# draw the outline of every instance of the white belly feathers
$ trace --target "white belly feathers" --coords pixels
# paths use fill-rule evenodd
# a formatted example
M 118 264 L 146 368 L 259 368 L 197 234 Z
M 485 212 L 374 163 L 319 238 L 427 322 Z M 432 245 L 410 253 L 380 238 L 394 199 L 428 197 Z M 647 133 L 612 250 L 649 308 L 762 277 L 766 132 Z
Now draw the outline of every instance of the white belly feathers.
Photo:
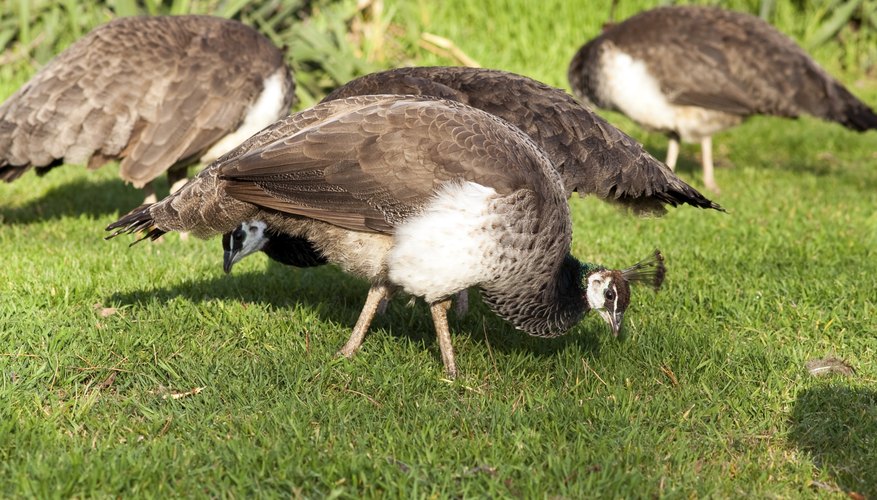
M 739 123 L 743 118 L 725 113 L 694 106 L 685 106 L 672 104 L 662 90 L 660 83 L 650 72 L 644 61 L 635 59 L 628 54 L 613 46 L 608 46 L 601 55 L 601 73 L 598 92 L 603 100 L 610 103 L 621 112 L 645 127 L 662 132 L 675 131 L 685 142 L 696 142 L 717 132 Z
M 284 71 L 282 67 L 265 80 L 262 92 L 250 108 L 238 129 L 224 137 L 212 146 L 200 159 L 201 163 L 207 165 L 227 152 L 241 144 L 245 140 L 288 114 L 289 109 L 284 109 L 285 83 Z
M 493 189 L 472 182 L 447 183 L 438 191 L 423 213 L 411 218 L 396 228 L 393 247 L 387 257 L 387 262 L 390 281 L 400 286 L 408 293 L 425 298 L 429 303 L 451 295 L 461 290 L 493 278 L 489 258 L 497 254 L 498 242 L 501 231 L 491 231 L 491 227 L 501 223 L 500 216 L 490 212 L 491 199 L 497 195 Z

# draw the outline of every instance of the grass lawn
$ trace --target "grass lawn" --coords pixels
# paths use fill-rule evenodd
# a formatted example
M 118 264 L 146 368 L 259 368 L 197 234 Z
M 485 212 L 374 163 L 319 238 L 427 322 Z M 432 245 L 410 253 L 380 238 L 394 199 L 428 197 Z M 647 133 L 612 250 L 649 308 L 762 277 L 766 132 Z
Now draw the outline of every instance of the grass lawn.
M 667 258 L 668 278 L 659 294 L 636 289 L 623 340 L 612 339 L 601 319 L 592 314 L 564 338 L 546 340 L 526 337 L 489 312 L 473 291 L 470 315 L 450 323 L 461 376 L 451 384 L 444 379 L 427 306 L 396 301 L 375 323 L 360 352 L 353 360 L 333 359 L 357 317 L 368 286 L 330 266 L 296 271 L 256 255 L 223 275 L 220 242 L 166 237 L 159 243 L 127 247 L 128 240 L 103 241 L 103 227 L 143 199 L 140 193 L 119 181 L 114 165 L 89 174 L 83 167 L 62 167 L 40 179 L 31 173 L 0 190 L 0 496 L 323 496 L 720 497 L 752 495 L 763 497 L 877 495 L 877 133 L 857 134 L 821 121 L 757 118 L 714 139 L 725 214 L 682 207 L 659 219 L 634 219 L 595 199 L 573 199 L 574 253 L 583 260 L 625 267 L 659 247 Z M 462 0 L 397 2 L 386 3 L 395 23 L 404 27 L 398 43 L 407 64 L 451 63 L 415 46 L 419 30 L 449 38 L 482 65 L 517 71 L 565 88 L 566 64 L 579 45 L 595 34 L 609 9 L 573 7 L 567 2 L 488 1 L 477 8 Z M 808 360 L 830 356 L 843 359 L 856 370 L 851 376 L 810 377 L 804 365 Z M 618 115 L 605 114 L 662 159 L 667 144 L 661 136 L 643 132 Z M 864 100 L 877 106 L 875 77 L 834 71 Z M 684 145 L 679 170 L 694 186 L 702 186 L 696 148 Z M 11 94 L 29 75 L 0 70 L 0 98 Z M 815 53 L 829 69 L 838 63 L 829 45 Z M 622 2 L 621 15 L 631 14 L 641 2 Z

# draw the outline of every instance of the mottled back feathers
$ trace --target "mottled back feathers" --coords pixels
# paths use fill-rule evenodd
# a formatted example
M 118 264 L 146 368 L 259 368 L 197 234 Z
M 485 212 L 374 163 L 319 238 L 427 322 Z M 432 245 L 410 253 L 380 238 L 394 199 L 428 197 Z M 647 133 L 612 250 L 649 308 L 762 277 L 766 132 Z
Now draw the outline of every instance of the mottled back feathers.
M 366 232 L 392 233 L 395 225 L 421 210 L 440 185 L 451 180 L 468 180 L 493 189 L 503 195 L 523 188 L 541 193 L 540 202 L 563 202 L 560 178 L 549 167 L 549 160 L 521 131 L 501 119 L 453 102 L 421 97 L 363 96 L 322 104 L 278 121 L 217 161 L 177 193 L 119 221 L 113 228 L 145 229 L 143 218 L 150 219 L 146 226 L 167 230 L 193 231 L 197 235 L 227 232 L 259 210 L 308 217 L 350 230 Z
M 674 175 L 669 169 L 646 152 L 640 144 L 580 104 L 564 91 L 516 74 L 495 70 L 455 67 L 418 67 L 396 69 L 364 76 L 349 83 L 330 94 L 324 101 L 358 95 L 393 93 L 427 95 L 456 100 L 495 115 L 515 125 L 531 137 L 548 155 L 564 182 L 567 193 L 593 194 L 608 201 L 618 202 L 639 212 L 664 213 L 663 204 L 674 206 L 685 203 L 704 208 L 720 208 Z
M 459 107 L 440 105 L 431 100 L 406 103 L 402 106 L 365 106 L 323 123 L 317 128 L 303 130 L 262 146 L 221 167 L 219 175 L 228 180 L 226 191 L 237 199 L 284 212 L 307 216 L 357 231 L 391 232 L 394 225 L 416 212 L 440 184 L 452 179 L 467 180 L 491 187 L 502 194 L 545 181 L 541 177 L 532 175 L 540 167 L 527 164 L 535 152 L 523 153 L 521 143 L 496 136 L 498 126 L 506 133 L 517 130 L 488 115 L 457 111 Z M 498 143 L 506 147 L 501 149 L 485 145 Z M 491 127 L 482 127 L 483 121 L 492 121 Z
M 677 105 L 701 107 L 743 117 L 755 114 L 795 117 L 806 114 L 837 122 L 854 130 L 877 128 L 877 115 L 842 86 L 790 39 L 764 21 L 752 15 L 712 7 L 681 6 L 657 8 L 643 12 L 611 27 L 581 48 L 570 65 L 569 78 L 573 90 L 601 107 L 614 108 L 613 103 L 604 101 L 598 91 L 600 75 L 600 56 L 603 50 L 617 49 L 646 64 L 651 75 L 658 80 L 662 91 L 670 102 Z
M 213 144 L 240 125 L 248 109 L 262 92 L 264 80 L 277 72 L 282 79 L 286 111 L 294 98 L 294 84 L 281 52 L 262 35 L 239 22 L 204 16 L 119 18 L 92 31 L 48 63 L 33 78 L 0 107 L 0 179 L 13 180 L 31 166 L 40 167 L 59 162 L 86 163 L 93 169 L 114 158 L 122 158 L 120 173 L 124 179 L 140 187 L 175 164 L 193 162 Z

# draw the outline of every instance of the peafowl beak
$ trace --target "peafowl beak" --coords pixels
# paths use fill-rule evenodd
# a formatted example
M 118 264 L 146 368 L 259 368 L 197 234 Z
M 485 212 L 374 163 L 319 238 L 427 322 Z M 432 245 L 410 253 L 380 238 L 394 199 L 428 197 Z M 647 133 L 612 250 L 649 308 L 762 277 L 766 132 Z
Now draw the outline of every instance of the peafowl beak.
M 612 333 L 614 337 L 618 337 L 622 327 L 623 323 L 623 318 L 624 314 L 623 311 L 618 311 L 613 314 L 613 313 L 607 310 L 598 310 L 598 312 L 603 319 L 608 323 L 611 329 Z
M 224 256 L 223 269 L 226 274 L 229 274 L 234 264 L 235 260 L 235 256 L 237 252 L 233 250 L 224 250 Z
M 223 235 L 222 241 L 224 253 L 223 262 L 223 269 L 226 274 L 230 273 L 231 270 L 236 261 L 236 257 L 239 252 L 241 247 L 233 244 L 232 233 L 227 233 Z

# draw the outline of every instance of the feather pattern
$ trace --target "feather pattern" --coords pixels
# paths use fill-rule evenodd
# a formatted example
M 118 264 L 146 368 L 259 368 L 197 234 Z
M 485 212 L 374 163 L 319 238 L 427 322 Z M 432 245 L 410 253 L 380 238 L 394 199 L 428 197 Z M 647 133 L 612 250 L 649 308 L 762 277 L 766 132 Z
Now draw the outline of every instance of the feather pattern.
M 684 203 L 703 208 L 721 209 L 677 177 L 672 171 L 645 151 L 640 144 L 580 104 L 565 92 L 520 75 L 496 70 L 456 67 L 417 67 L 390 70 L 358 78 L 331 93 L 323 102 L 357 95 L 380 94 L 410 94 L 434 96 L 459 101 L 497 116 L 518 127 L 533 139 L 547 154 L 563 180 L 568 195 L 575 191 L 582 195 L 593 194 L 605 200 L 618 203 L 641 213 L 665 213 L 664 205 L 676 206 Z
M 472 284 L 481 286 L 492 307 L 519 328 L 536 335 L 560 335 L 573 325 L 588 308 L 582 297 L 580 270 L 574 270 L 575 278 L 557 279 L 568 270 L 571 225 L 561 178 L 541 150 L 519 129 L 492 115 L 455 102 L 422 97 L 382 95 L 356 97 L 328 102 L 280 121 L 251 138 L 199 174 L 181 190 L 155 205 L 141 207 L 108 227 L 115 234 L 145 230 L 152 236 L 166 230 L 189 231 L 201 237 L 228 232 L 246 220 L 263 220 L 272 230 L 307 239 L 328 260 L 375 283 L 391 283 L 388 264 L 397 228 L 434 209 L 444 188 L 454 183 L 470 183 L 491 191 L 484 209 L 499 218 L 487 217 L 483 225 L 471 229 L 493 242 L 494 255 L 478 257 L 480 268 L 471 271 L 483 280 Z M 447 289 L 444 294 L 457 293 L 458 289 Z M 578 297 L 578 301 L 556 299 Z
M 93 169 L 112 159 L 121 158 L 120 176 L 138 188 L 175 165 L 193 162 L 224 136 L 237 129 L 264 89 L 266 79 L 278 74 L 280 87 L 275 110 L 257 130 L 286 113 L 294 98 L 294 82 L 281 52 L 262 35 L 239 22 L 204 16 L 179 16 L 171 17 L 134 17 L 117 19 L 92 31 L 52 60 L 0 107 L 0 178 L 10 182 L 32 167 L 45 167 L 61 163 L 86 163 Z
M 248 243 L 245 235 L 267 229 L 294 239 L 285 245 L 310 245 L 305 253 L 369 280 L 372 285 L 359 318 L 340 354 L 350 357 L 358 348 L 381 301 L 399 289 L 428 301 L 448 378 L 457 374 L 446 314 L 451 296 L 471 286 L 479 286 L 489 307 L 519 329 L 534 336 L 551 337 L 566 333 L 593 306 L 618 334 L 629 299 L 629 285 L 621 272 L 581 263 L 570 255 L 572 227 L 563 181 L 544 152 L 520 129 L 493 115 L 458 102 L 422 96 L 366 95 L 330 101 L 276 122 L 219 159 L 181 189 L 157 204 L 142 206 L 109 226 L 110 236 L 143 230 L 149 238 L 168 230 L 189 231 L 200 237 L 225 232 L 225 271 L 243 251 L 256 252 L 264 242 L 256 237 Z M 292 263 L 308 262 L 293 254 Z
M 676 106 L 701 108 L 736 117 L 763 114 L 794 118 L 806 113 L 859 131 L 877 128 L 877 115 L 822 68 L 790 39 L 762 20 L 752 15 L 712 7 L 676 6 L 648 10 L 611 27 L 582 47 L 572 60 L 568 75 L 573 91 L 601 107 L 620 110 L 621 103 L 613 101 L 604 83 L 611 78 L 604 66 L 604 56 L 617 51 L 643 63 L 669 103 Z M 643 126 L 667 130 L 641 118 Z

